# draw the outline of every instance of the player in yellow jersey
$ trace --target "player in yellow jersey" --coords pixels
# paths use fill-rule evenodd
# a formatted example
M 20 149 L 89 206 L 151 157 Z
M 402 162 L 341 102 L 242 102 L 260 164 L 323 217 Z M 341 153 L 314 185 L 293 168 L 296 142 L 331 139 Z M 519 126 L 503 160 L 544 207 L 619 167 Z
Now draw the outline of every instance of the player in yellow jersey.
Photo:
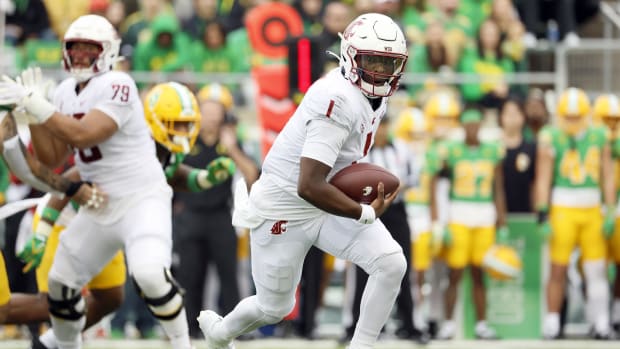
M 609 293 L 606 271 L 607 238 L 613 233 L 615 216 L 615 193 L 609 131 L 603 126 L 589 125 L 590 103 L 585 91 L 575 88 L 570 88 L 562 93 L 557 105 L 558 126 L 546 126 L 539 132 L 536 171 L 536 208 L 538 213 L 539 231 L 549 239 L 551 269 L 547 287 L 547 313 L 543 326 L 543 336 L 549 340 L 559 336 L 559 313 L 565 289 L 567 265 L 571 254 L 576 247 L 580 248 L 587 293 L 587 306 L 593 337 L 607 339 L 611 334 L 608 309 Z M 605 216 L 601 216 L 601 196 L 607 209 Z
M 600 96 L 595 100 L 593 114 L 593 119 L 595 124 L 600 123 L 608 127 L 611 133 L 612 149 L 612 156 L 614 164 L 614 168 L 616 191 L 616 196 L 620 191 L 620 112 L 620 100 L 614 94 L 605 94 Z M 616 221 L 614 233 L 608 241 L 609 247 L 609 260 L 615 264 L 616 273 L 613 288 L 613 299 L 611 313 L 611 322 L 616 333 L 620 333 L 620 211 L 616 210 Z
M 504 156 L 504 146 L 494 142 L 480 142 L 479 135 L 482 118 L 480 111 L 473 109 L 468 109 L 461 114 L 461 122 L 465 131 L 465 140 L 446 142 L 443 162 L 450 175 L 450 196 L 448 229 L 445 233 L 445 249 L 442 255 L 449 268 L 449 285 L 445 295 L 445 320 L 438 334 L 438 339 L 452 339 L 456 333 L 457 326 L 453 318 L 459 284 L 465 269 L 469 267 L 473 283 L 473 301 L 475 305 L 477 321 L 474 332 L 478 339 L 497 339 L 495 331 L 486 324 L 486 294 L 484 285 L 482 264 L 484 255 L 494 245 L 496 238 L 496 232 L 502 237 L 498 240 L 504 240 L 507 234 L 506 221 L 506 209 L 501 162 Z M 435 208 L 432 212 L 435 220 L 437 211 Z

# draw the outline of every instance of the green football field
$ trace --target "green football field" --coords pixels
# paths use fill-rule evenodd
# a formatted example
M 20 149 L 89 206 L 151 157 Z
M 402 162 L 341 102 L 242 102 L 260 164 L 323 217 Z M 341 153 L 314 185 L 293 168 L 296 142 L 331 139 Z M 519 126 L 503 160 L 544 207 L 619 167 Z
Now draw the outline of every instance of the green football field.
M 457 341 L 438 341 L 425 346 L 429 349 L 616 349 L 620 348 L 620 341 L 610 341 L 606 342 L 598 341 L 567 340 L 555 341 L 526 340 L 484 341 Z M 259 340 L 236 342 L 236 349 L 344 349 L 334 340 L 318 340 L 314 341 L 281 339 L 269 339 L 267 340 Z M 170 348 L 169 344 L 163 341 L 126 341 L 94 340 L 85 343 L 84 349 L 157 349 Z M 408 341 L 385 340 L 378 343 L 376 349 L 390 349 L 423 348 Z M 29 341 L 0 341 L 0 349 L 24 349 L 29 347 Z M 208 349 L 204 343 L 196 342 L 196 349 Z

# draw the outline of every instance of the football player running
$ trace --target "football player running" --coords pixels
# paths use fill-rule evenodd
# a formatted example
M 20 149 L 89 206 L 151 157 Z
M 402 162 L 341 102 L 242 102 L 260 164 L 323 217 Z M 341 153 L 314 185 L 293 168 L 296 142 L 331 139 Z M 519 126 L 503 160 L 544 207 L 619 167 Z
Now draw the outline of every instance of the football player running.
M 549 239 L 551 269 L 547 287 L 547 312 L 543 325 L 543 335 L 547 340 L 559 337 L 560 323 L 559 314 L 565 290 L 567 266 L 575 246 L 580 248 L 587 293 L 588 320 L 592 328 L 592 337 L 603 339 L 608 338 L 611 334 L 609 322 L 609 290 L 606 272 L 607 239 L 613 234 L 615 221 L 615 192 L 609 131 L 605 127 L 589 124 L 590 102 L 585 92 L 577 88 L 569 88 L 561 94 L 557 106 L 558 126 L 546 126 L 539 132 L 536 165 L 536 204 L 540 233 Z M 601 212 L 601 197 L 606 207 L 604 218 Z
M 175 190 L 201 191 L 222 183 L 234 173 L 236 167 L 230 158 L 222 157 L 214 160 L 204 169 L 198 169 L 182 164 L 184 158 L 194 144 L 200 128 L 201 117 L 194 94 L 186 87 L 174 82 L 157 84 L 147 94 L 144 102 L 146 119 L 156 143 L 157 153 L 168 180 Z M 59 236 L 76 212 L 76 205 L 67 205 L 68 201 L 47 195 L 43 202 L 37 208 L 33 222 L 34 233 L 19 256 L 31 267 L 37 267 L 37 282 L 40 293 L 48 294 L 48 276 L 58 244 Z M 123 286 L 125 282 L 125 264 L 122 252 L 118 252 L 99 274 L 89 281 L 86 299 L 87 308 L 85 329 L 96 324 L 99 320 L 119 307 L 123 299 Z M 35 304 L 24 300 L 17 305 L 12 305 L 9 318 L 16 323 L 46 320 L 48 317 L 47 309 Z M 57 348 L 56 339 L 51 328 L 40 337 L 33 339 L 33 349 L 42 348 Z M 46 305 L 45 298 L 38 297 Z
M 377 185 L 378 197 L 369 205 L 355 202 L 328 182 L 333 174 L 365 156 L 373 143 L 373 135 L 385 114 L 387 99 L 397 88 L 408 55 L 404 35 L 396 23 L 387 16 L 372 13 L 361 15 L 350 24 L 341 36 L 340 66 L 312 85 L 294 114 L 276 139 L 265 159 L 261 175 L 248 194 L 243 183 L 237 183 L 233 221 L 237 226 L 250 228 L 252 273 L 257 294 L 244 299 L 224 318 L 209 309 L 201 312 L 198 320 L 209 349 L 233 348 L 233 338 L 262 326 L 279 322 L 293 309 L 304 258 L 313 245 L 334 256 L 351 261 L 365 270 L 370 275 L 362 299 L 359 319 L 350 345 L 353 349 L 372 348 L 391 311 L 407 266 L 402 249 L 378 219 L 398 193 L 385 196 L 383 184 Z
M 620 101 L 616 95 L 610 94 L 605 94 L 598 97 L 595 101 L 593 111 L 593 122 L 605 125 L 608 129 L 611 135 L 612 149 L 612 155 L 614 166 L 614 175 L 616 190 L 616 194 L 620 199 L 620 158 Z M 609 258 L 615 265 L 616 271 L 613 286 L 613 299 L 611 311 L 611 323 L 616 334 L 620 334 L 620 233 L 620 211 L 616 208 L 615 217 L 615 228 L 612 236 L 608 239 L 609 251 Z
M 155 146 L 144 118 L 144 113 L 135 82 L 126 73 L 110 70 L 119 58 L 120 39 L 114 28 L 105 18 L 95 15 L 86 15 L 75 20 L 66 32 L 62 45 L 64 67 L 72 76 L 58 85 L 51 104 L 45 99 L 40 76 L 35 70 L 29 69 L 23 72 L 19 82 L 6 81 L 0 85 L 1 104 L 15 103 L 37 119 L 30 127 L 33 143 L 37 156 L 50 167 L 64 163 L 72 146 L 76 156 L 76 165 L 82 179 L 98 183 L 109 196 L 109 204 L 101 211 L 80 210 L 61 236 L 57 251 L 49 274 L 48 295 L 52 325 L 59 348 L 81 348 L 80 332 L 85 324 L 85 303 L 80 289 L 111 260 L 120 248 L 124 248 L 130 274 L 148 306 L 158 319 L 175 349 L 185 349 L 191 347 L 183 301 L 179 288 L 169 272 L 172 245 L 171 228 L 171 200 L 172 192 L 156 155 Z
M 443 257 L 449 269 L 449 284 L 445 294 L 445 320 L 438 334 L 438 339 L 452 339 L 456 333 L 457 326 L 453 318 L 459 284 L 465 268 L 469 267 L 473 284 L 473 295 L 476 312 L 475 336 L 480 339 L 497 339 L 496 333 L 486 322 L 486 297 L 482 265 L 484 255 L 495 242 L 496 233 L 502 237 L 506 236 L 506 210 L 501 162 L 505 151 L 500 144 L 492 142 L 482 142 L 478 139 L 482 118 L 480 111 L 473 109 L 468 109 L 461 114 L 460 119 L 465 132 L 465 140 L 459 141 L 447 142 L 442 160 L 450 175 L 450 191 L 449 224 L 445 233 Z M 437 209 L 431 209 L 434 221 L 437 216 Z

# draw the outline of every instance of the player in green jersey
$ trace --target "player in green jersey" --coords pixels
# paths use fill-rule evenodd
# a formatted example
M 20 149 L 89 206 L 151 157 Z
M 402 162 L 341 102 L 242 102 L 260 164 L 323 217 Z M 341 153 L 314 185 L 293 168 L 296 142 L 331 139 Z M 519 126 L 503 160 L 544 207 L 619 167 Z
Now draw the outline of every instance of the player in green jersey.
M 549 340 L 559 337 L 559 313 L 564 295 L 567 267 L 571 254 L 576 247 L 580 248 L 583 269 L 587 292 L 587 306 L 593 337 L 603 339 L 611 335 L 608 310 L 609 292 L 605 268 L 607 244 L 606 238 L 613 234 L 615 219 L 615 193 L 609 131 L 604 127 L 589 124 L 590 103 L 586 94 L 578 88 L 568 88 L 561 96 L 557 105 L 558 126 L 546 126 L 539 132 L 536 171 L 536 204 L 540 232 L 549 238 L 551 268 L 547 288 L 547 313 L 543 326 L 543 336 Z M 601 214 L 601 196 L 607 209 L 605 217 Z
M 445 234 L 445 248 L 442 254 L 449 268 L 449 285 L 445 295 L 445 320 L 438 334 L 439 339 L 450 339 L 454 337 L 457 327 L 452 315 L 456 303 L 458 286 L 466 267 L 470 267 L 473 284 L 473 300 L 475 304 L 477 321 L 475 328 L 476 337 L 482 339 L 492 339 L 497 338 L 495 331 L 486 324 L 486 295 L 483 280 L 482 260 L 485 254 L 493 245 L 496 239 L 496 232 L 503 237 L 497 239 L 503 240 L 507 234 L 506 226 L 506 207 L 503 186 L 503 176 L 501 164 L 504 154 L 504 147 L 497 143 L 481 142 L 479 138 L 482 116 L 479 110 L 469 109 L 462 113 L 461 122 L 465 131 L 465 141 L 452 141 L 445 144 L 443 163 L 450 174 L 450 196 L 448 228 Z

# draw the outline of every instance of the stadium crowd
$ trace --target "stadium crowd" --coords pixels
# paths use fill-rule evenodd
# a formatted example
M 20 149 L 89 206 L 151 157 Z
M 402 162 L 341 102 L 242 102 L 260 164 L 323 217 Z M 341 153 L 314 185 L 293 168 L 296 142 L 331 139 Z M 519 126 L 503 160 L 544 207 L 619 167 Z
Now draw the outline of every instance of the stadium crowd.
M 576 87 L 561 91 L 551 104 L 542 88 L 506 82 L 506 74 L 529 71 L 527 51 L 543 39 L 571 46 L 579 46 L 578 26 L 598 11 L 598 1 L 470 0 L 360 0 L 344 1 L 294 0 L 290 4 L 303 20 L 303 34 L 316 38 L 320 50 L 340 54 L 340 34 L 358 14 L 373 12 L 385 14 L 399 24 L 408 42 L 407 74 L 423 74 L 424 79 L 401 83 L 376 134 L 374 145 L 365 161 L 380 165 L 398 174 L 405 188 L 381 218 L 410 261 L 396 304 L 396 337 L 426 343 L 431 338 L 445 340 L 457 337 L 459 325 L 454 315 L 461 278 L 469 270 L 475 314 L 474 335 L 481 340 L 500 337 L 486 319 L 488 275 L 495 279 L 521 278 L 520 261 L 510 243 L 518 233 L 509 231 L 507 217 L 514 213 L 536 214 L 537 232 L 549 245 L 549 280 L 545 280 L 547 309 L 540 329 L 544 339 L 562 338 L 563 332 L 568 264 L 577 262 L 584 279 L 587 317 L 591 338 L 612 339 L 620 329 L 620 275 L 607 277 L 608 265 L 620 266 L 620 229 L 616 173 L 620 156 L 620 103 L 612 93 L 595 97 Z M 250 104 L 241 85 L 204 81 L 186 85 L 195 100 L 198 120 L 178 120 L 195 125 L 190 142 L 175 151 L 166 141 L 174 138 L 174 120 L 157 131 L 156 122 L 148 122 L 154 139 L 169 149 L 175 159 L 195 169 L 223 170 L 224 174 L 201 185 L 198 172 L 190 172 L 197 183 L 175 192 L 172 210 L 173 243 L 172 274 L 183 294 L 191 338 L 203 337 L 196 319 L 207 304 L 226 315 L 241 299 L 253 293 L 249 267 L 249 231 L 232 226 L 234 182 L 242 177 L 249 187 L 260 177 L 262 157 L 246 127 L 257 124 L 256 118 L 238 118 L 234 112 Z M 244 20 L 254 7 L 269 6 L 270 1 L 200 0 L 173 1 L 159 0 L 16 0 L 6 9 L 5 50 L 15 59 L 8 69 L 18 72 L 32 66 L 58 70 L 64 58 L 63 37 L 72 23 L 83 15 L 96 14 L 105 17 L 119 34 L 121 57 L 114 69 L 127 72 L 251 73 L 258 67 L 287 64 L 285 58 L 274 59 L 254 49 Z M 35 280 L 33 257 L 23 252 L 41 240 L 48 250 L 54 239 L 37 236 L 46 211 L 35 213 L 34 209 L 7 217 L 5 226 L 3 250 L 11 293 L 47 293 L 47 274 L 52 263 L 41 254 Z M 127 277 L 89 284 L 93 298 L 101 297 L 99 319 L 119 306 L 103 336 L 126 338 L 126 321 L 134 321 L 139 338 L 158 338 L 156 301 L 143 305 L 140 286 Z M 276 328 L 275 335 L 317 338 L 317 317 L 334 268 L 334 257 L 314 247 L 306 257 L 294 311 Z M 347 266 L 345 317 L 342 342 L 350 342 L 358 318 L 367 276 L 363 269 Z M 39 197 L 45 194 L 21 182 L 4 164 L 0 174 L 0 204 Z M 47 347 L 46 320 L 26 321 L 40 348 Z M 440 78 L 457 72 L 479 78 L 459 84 L 443 84 Z M 137 81 L 145 107 L 159 85 Z M 7 338 L 22 336 L 18 326 L 4 325 L 2 335 Z M 325 73 L 339 64 L 323 58 L 314 63 Z M 263 328 L 240 339 L 269 335 L 269 330 Z M 116 272 L 127 273 L 119 252 Z M 74 165 L 68 163 L 57 169 L 58 174 Z M 63 229 L 54 217 L 50 228 Z M 114 286 L 114 293 L 101 291 Z

